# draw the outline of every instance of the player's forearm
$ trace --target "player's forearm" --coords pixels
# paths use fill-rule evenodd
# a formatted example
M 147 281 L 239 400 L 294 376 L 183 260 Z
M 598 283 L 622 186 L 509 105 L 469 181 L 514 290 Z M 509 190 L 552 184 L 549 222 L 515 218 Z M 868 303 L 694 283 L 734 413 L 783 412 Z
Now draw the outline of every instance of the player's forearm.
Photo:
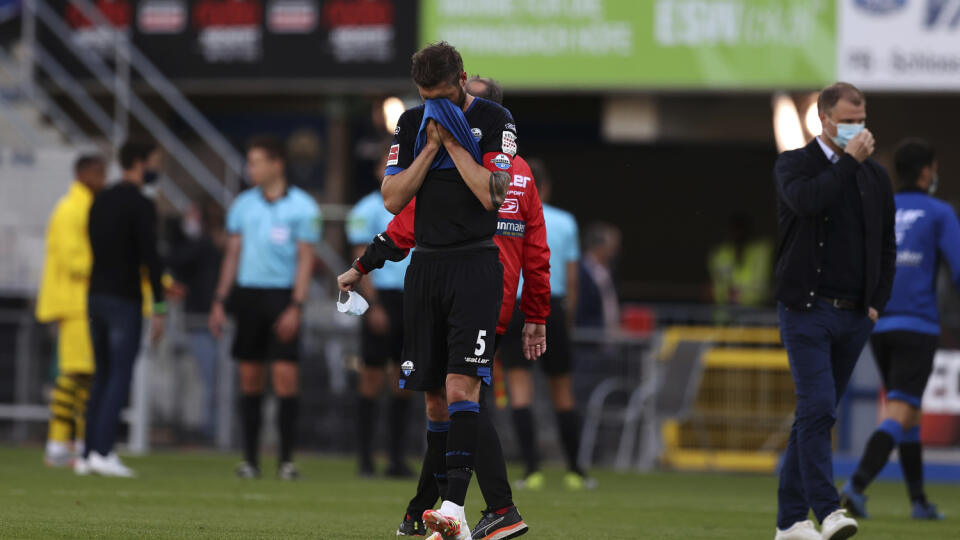
M 223 302 L 229 294 L 235 279 L 237 270 L 240 252 L 239 246 L 235 246 L 232 238 L 228 243 L 226 251 L 224 255 L 217 286 L 215 292 L 215 301 Z
M 497 210 L 502 204 L 506 196 L 511 179 L 509 174 L 503 171 L 491 172 L 475 161 L 468 151 L 458 144 L 449 142 L 445 147 L 453 160 L 455 165 L 464 181 L 486 210 Z
M 302 305 L 306 299 L 314 264 L 314 258 L 313 245 L 308 243 L 300 243 L 298 246 L 298 252 L 297 267 L 293 292 L 291 299 L 292 304 Z
M 360 293 L 371 305 L 377 302 L 378 297 L 376 288 L 372 285 L 372 280 L 367 279 L 360 281 L 357 287 Z M 356 246 L 353 251 L 354 259 L 358 259 L 364 255 L 366 246 Z
M 385 208 L 393 214 L 399 214 L 415 195 L 420 188 L 439 150 L 439 146 L 428 143 L 408 168 L 396 174 L 384 177 L 381 187 L 381 191 L 384 201 Z

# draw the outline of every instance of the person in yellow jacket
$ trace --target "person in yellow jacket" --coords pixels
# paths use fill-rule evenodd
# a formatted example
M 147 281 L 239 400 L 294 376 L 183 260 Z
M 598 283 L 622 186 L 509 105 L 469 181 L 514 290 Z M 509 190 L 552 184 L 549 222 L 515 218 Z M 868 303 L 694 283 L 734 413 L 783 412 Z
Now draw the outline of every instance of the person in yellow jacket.
M 101 155 L 88 154 L 79 156 L 74 165 L 75 178 L 66 194 L 59 200 L 50 217 L 46 235 L 45 262 L 36 305 L 36 319 L 42 323 L 56 323 L 58 335 L 58 373 L 51 398 L 49 428 L 45 456 L 46 464 L 53 466 L 68 466 L 73 458 L 73 451 L 82 451 L 82 447 L 71 449 L 71 439 L 82 445 L 84 438 L 86 404 L 94 371 L 94 361 L 87 312 L 87 297 L 92 261 L 92 256 L 88 233 L 88 215 L 96 193 L 104 186 L 106 178 L 106 162 Z
M 719 306 L 745 306 L 756 307 L 765 305 L 770 299 L 770 280 L 772 272 L 773 247 L 767 239 L 754 237 L 751 219 L 745 215 L 740 214 L 730 217 L 726 240 L 710 252 L 708 264 L 712 283 L 713 301 Z

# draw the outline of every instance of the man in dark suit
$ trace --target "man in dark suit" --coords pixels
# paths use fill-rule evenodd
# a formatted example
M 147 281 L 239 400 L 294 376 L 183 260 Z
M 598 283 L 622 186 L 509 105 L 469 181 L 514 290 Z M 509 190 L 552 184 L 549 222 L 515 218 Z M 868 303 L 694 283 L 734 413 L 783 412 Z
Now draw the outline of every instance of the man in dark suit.
M 776 268 L 776 290 L 782 339 L 786 348 L 798 398 L 795 418 L 780 475 L 776 540 L 843 540 L 857 533 L 857 523 L 842 511 L 832 475 L 831 431 L 836 419 L 836 410 L 858 358 L 891 292 L 896 259 L 892 186 L 885 169 L 873 160 L 874 137 L 865 127 L 865 97 L 859 89 L 847 83 L 837 83 L 823 90 L 817 102 L 823 133 L 803 148 L 783 153 L 776 162 L 774 173 L 777 195 L 779 231 Z M 820 533 L 806 517 L 811 507 L 822 528 Z
M 577 327 L 594 328 L 611 330 L 619 327 L 619 305 L 612 272 L 612 262 L 619 253 L 621 242 L 621 231 L 612 224 L 601 222 L 592 223 L 586 230 L 584 237 L 585 253 L 580 262 L 579 279 L 581 286 L 579 293 L 575 322 Z

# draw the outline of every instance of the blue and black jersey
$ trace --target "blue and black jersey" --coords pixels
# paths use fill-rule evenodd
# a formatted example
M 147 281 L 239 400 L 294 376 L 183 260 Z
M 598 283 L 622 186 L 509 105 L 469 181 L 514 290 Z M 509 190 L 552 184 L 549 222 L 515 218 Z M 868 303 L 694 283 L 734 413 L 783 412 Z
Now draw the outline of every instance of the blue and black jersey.
M 936 293 L 937 273 L 941 259 L 945 259 L 949 267 L 953 283 L 960 287 L 960 223 L 953 209 L 946 203 L 918 190 L 908 190 L 895 195 L 896 213 L 895 227 L 897 248 L 896 272 L 891 296 L 875 328 L 875 333 L 902 330 L 936 335 L 940 333 Z
M 415 234 L 417 245 L 432 248 L 447 248 L 492 239 L 497 230 L 498 211 L 487 211 L 465 183 L 456 168 L 430 169 L 416 197 Z M 517 151 L 516 127 L 510 111 L 495 102 L 476 97 L 467 110 L 463 114 L 479 147 L 483 166 L 492 171 L 502 171 L 512 175 L 513 161 Z M 408 109 L 399 119 L 388 158 L 385 175 L 396 174 L 408 168 L 415 158 L 415 144 L 424 116 L 424 105 Z

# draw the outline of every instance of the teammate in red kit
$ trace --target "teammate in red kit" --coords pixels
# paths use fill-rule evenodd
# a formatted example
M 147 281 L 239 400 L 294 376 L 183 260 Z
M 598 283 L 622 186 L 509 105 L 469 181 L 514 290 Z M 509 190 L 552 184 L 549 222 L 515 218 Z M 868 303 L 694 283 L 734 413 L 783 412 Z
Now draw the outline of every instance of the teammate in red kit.
M 520 156 L 515 156 L 513 164 L 513 179 L 506 197 L 498 212 L 497 232 L 495 237 L 504 269 L 504 285 L 503 302 L 497 326 L 497 344 L 509 324 L 514 310 L 521 270 L 525 280 L 521 301 L 521 310 L 527 319 L 523 328 L 522 347 L 525 358 L 534 359 L 547 352 L 545 323 L 550 307 L 549 258 L 541 202 L 528 165 Z M 473 529 L 473 538 L 497 540 L 518 537 L 529 530 L 514 506 L 499 439 L 490 419 L 487 407 L 489 390 L 481 393 L 480 435 L 476 467 L 478 482 L 487 505 L 481 520 Z M 350 269 L 337 279 L 342 290 L 352 290 L 363 275 L 383 266 L 385 260 L 401 260 L 415 244 L 414 234 L 415 198 L 389 224 L 387 230 L 379 235 Z M 424 460 L 416 495 L 410 502 L 404 519 L 397 532 L 399 536 L 415 536 L 423 534 L 424 528 L 419 518 L 424 511 L 434 506 L 444 487 L 443 468 L 428 456 Z M 474 77 L 468 81 L 467 90 L 472 95 L 498 102 L 502 101 L 502 91 L 497 83 L 490 79 Z M 517 148 L 504 139 L 504 152 L 515 153 Z

